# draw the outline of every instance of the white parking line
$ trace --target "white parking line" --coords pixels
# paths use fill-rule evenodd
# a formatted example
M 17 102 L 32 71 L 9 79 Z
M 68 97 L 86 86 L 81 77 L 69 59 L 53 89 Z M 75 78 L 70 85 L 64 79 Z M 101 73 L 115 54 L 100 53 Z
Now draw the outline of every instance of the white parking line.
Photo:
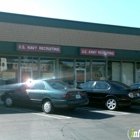
M 90 112 L 100 113 L 104 114 L 117 115 L 127 115 L 131 113 L 129 113 L 117 111 L 103 110 L 95 108 L 82 107 L 84 108 L 79 108 L 77 109 L 86 110 Z

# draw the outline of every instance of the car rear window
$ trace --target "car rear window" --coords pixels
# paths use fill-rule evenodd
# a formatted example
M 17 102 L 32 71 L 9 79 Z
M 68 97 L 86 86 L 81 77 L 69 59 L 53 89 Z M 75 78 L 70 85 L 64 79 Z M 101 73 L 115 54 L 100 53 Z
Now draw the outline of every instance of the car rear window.
M 119 82 L 110 82 L 112 86 L 116 89 L 124 90 L 129 89 L 131 88 L 127 85 L 123 83 Z
M 45 81 L 50 84 L 52 88 L 53 87 L 55 89 L 66 89 L 71 88 L 69 87 L 71 86 L 66 83 L 62 81 Z

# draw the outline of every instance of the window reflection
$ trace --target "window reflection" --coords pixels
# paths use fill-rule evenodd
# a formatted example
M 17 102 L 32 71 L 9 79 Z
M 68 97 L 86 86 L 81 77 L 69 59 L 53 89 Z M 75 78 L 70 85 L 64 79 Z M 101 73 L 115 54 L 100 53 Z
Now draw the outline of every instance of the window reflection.
M 71 85 L 73 85 L 74 81 L 73 82 L 74 78 L 74 60 L 72 59 L 60 59 L 59 62 L 59 78 L 60 78 L 64 81 Z
M 86 76 L 88 75 L 86 71 L 86 60 L 84 59 L 76 59 L 76 86 L 78 86 L 84 83 L 85 81 L 86 83 Z
M 45 58 L 41 58 L 40 61 L 40 77 L 44 79 L 50 78 L 54 78 L 55 76 L 55 59 Z
M 23 56 L 21 57 L 20 70 L 20 82 L 25 82 L 29 79 L 37 79 L 38 77 L 38 58 L 37 57 L 33 57 Z
M 97 61 L 93 61 L 92 64 L 92 79 L 95 80 L 93 79 L 100 80 L 105 80 L 105 75 L 106 71 L 105 67 L 106 69 L 106 63 L 105 62 Z
M 137 62 L 136 65 L 136 82 L 140 82 L 140 62 Z
M 1 63 L 0 68 L 0 85 L 4 85 L 17 83 L 18 81 L 18 57 L 16 56 L 0 56 L 0 65 Z
M 134 83 L 134 64 L 132 63 L 127 62 L 123 62 L 122 65 L 122 82 L 128 85 L 130 85 Z
M 121 63 L 119 62 L 113 62 L 109 61 L 108 64 L 108 80 L 122 81 L 121 80 Z
M 85 63 L 86 65 L 85 60 L 82 60 L 78 59 L 76 61 L 76 68 L 85 68 Z
M 90 60 L 86 60 L 86 81 L 87 81 L 91 80 L 90 75 L 91 77 L 90 72 Z

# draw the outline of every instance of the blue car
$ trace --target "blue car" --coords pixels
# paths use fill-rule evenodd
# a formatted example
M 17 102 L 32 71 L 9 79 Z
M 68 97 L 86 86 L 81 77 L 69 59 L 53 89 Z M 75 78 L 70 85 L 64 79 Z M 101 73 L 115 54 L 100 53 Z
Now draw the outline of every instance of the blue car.
M 73 110 L 77 107 L 84 106 L 82 105 L 87 105 L 89 102 L 89 100 L 85 91 L 83 90 L 71 88 L 69 85 L 61 81 L 55 80 L 34 80 L 27 83 L 19 84 L 18 83 L 16 87 L 14 84 L 14 88 L 5 89 L 7 90 L 1 95 L 1 99 L 7 107 L 11 107 L 15 104 L 24 104 L 41 106 L 43 111 L 46 113 L 51 113 L 57 108 L 67 108 Z

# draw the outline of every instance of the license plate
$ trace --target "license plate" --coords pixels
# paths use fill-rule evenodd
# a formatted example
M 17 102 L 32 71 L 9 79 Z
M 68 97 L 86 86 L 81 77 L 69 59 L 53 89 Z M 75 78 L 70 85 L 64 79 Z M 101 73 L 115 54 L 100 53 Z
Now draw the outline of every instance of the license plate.
M 80 99 L 82 97 L 80 95 L 76 95 L 76 99 Z

